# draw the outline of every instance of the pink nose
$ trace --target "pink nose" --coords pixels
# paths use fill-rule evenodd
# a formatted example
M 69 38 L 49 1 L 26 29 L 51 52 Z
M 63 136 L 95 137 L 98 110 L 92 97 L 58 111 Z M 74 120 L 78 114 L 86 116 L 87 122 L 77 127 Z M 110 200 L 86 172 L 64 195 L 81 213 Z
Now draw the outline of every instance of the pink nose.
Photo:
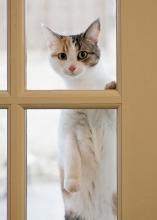
M 76 67 L 75 65 L 70 65 L 69 68 L 70 71 L 73 72 L 75 71 Z

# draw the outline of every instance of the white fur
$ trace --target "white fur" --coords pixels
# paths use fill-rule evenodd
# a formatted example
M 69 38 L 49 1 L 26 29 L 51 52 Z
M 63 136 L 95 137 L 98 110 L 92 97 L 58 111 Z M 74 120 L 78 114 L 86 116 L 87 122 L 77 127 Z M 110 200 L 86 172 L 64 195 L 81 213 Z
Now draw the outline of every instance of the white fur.
M 100 58 L 99 62 L 96 66 L 92 67 L 85 66 L 82 62 L 78 62 L 76 58 L 75 51 L 73 53 L 75 54 L 71 55 L 72 51 L 71 51 L 69 60 L 66 61 L 65 64 L 61 65 L 58 61 L 59 60 L 52 59 L 51 55 L 49 55 L 50 64 L 57 74 L 61 76 L 65 83 L 67 89 L 82 90 L 100 90 L 104 89 L 106 84 L 114 80 L 112 76 L 104 72 L 104 57 Z M 76 64 L 77 68 L 73 74 L 68 73 L 68 67 L 72 64 Z
M 68 89 L 81 90 L 103 90 L 105 87 L 105 85 L 113 80 L 111 76 L 106 74 L 104 70 L 103 58 L 101 58 L 99 62 L 96 66 L 89 68 L 89 67 L 87 68 L 78 75 L 79 76 L 65 78 L 64 76 L 66 86 Z
M 65 202 L 65 209 L 72 211 L 86 220 L 114 220 L 117 218 L 113 213 L 113 209 L 112 196 L 117 190 L 116 153 L 116 110 L 87 109 L 85 110 L 63 110 L 60 122 L 59 137 L 60 141 L 59 147 L 60 151 L 60 165 L 64 172 L 64 188 L 68 191 L 72 191 L 71 195 L 64 198 Z M 85 74 L 77 78 L 73 79 L 66 78 L 65 83 L 69 89 L 103 89 L 109 81 L 109 77 L 107 77 L 105 73 L 100 72 L 99 68 L 102 70 L 100 62 L 98 65 Z M 95 190 L 92 189 L 92 182 L 95 182 Z M 92 199 L 89 198 L 89 191 Z M 90 130 L 92 131 L 92 136 L 90 131 Z

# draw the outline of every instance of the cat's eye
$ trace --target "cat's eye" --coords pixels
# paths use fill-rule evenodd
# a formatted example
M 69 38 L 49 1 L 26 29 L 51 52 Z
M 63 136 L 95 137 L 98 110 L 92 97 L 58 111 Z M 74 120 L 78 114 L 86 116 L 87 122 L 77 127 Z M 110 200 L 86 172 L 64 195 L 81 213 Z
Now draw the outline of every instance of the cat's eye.
M 58 55 L 58 59 L 62 60 L 66 60 L 67 59 L 67 55 L 64 53 L 59 53 Z
M 83 60 L 87 58 L 88 56 L 88 52 L 84 51 L 80 51 L 78 54 L 78 58 L 79 60 Z

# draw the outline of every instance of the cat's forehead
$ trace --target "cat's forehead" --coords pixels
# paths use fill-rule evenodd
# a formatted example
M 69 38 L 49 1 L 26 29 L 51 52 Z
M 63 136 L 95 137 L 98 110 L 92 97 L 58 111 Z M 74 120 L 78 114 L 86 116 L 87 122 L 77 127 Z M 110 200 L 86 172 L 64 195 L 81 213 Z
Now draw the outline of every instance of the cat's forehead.
M 61 45 L 60 45 L 62 49 L 62 51 L 66 53 L 66 52 L 70 51 L 69 50 L 72 46 L 72 41 L 70 37 L 66 36 L 64 36 L 63 38 L 62 36 L 60 43 L 61 41 Z
M 64 52 L 69 52 L 69 50 L 74 49 L 77 51 L 81 50 L 85 50 L 89 51 L 94 49 L 94 44 L 93 44 L 87 40 L 85 38 L 83 33 L 75 35 L 63 36 L 61 38 L 61 45 Z
M 81 48 L 82 42 L 81 44 L 83 37 L 82 39 L 82 35 L 80 34 L 78 35 L 73 35 L 65 36 L 61 36 L 61 46 L 64 52 L 68 52 L 71 48 L 74 48 L 79 50 Z
M 83 38 L 84 40 L 83 34 L 78 34 L 80 35 L 71 35 L 70 38 L 72 39 L 72 43 L 77 47 L 79 48 L 77 49 L 80 49 L 82 44 Z

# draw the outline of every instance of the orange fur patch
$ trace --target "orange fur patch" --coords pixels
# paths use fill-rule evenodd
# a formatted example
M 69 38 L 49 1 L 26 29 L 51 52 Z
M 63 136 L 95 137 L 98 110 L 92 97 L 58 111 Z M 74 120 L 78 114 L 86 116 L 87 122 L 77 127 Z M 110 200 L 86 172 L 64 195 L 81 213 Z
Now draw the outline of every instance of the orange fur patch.
M 69 39 L 65 37 L 65 39 L 64 37 L 61 41 L 61 44 L 63 52 L 67 53 L 69 49 L 70 45 L 70 39 Z

